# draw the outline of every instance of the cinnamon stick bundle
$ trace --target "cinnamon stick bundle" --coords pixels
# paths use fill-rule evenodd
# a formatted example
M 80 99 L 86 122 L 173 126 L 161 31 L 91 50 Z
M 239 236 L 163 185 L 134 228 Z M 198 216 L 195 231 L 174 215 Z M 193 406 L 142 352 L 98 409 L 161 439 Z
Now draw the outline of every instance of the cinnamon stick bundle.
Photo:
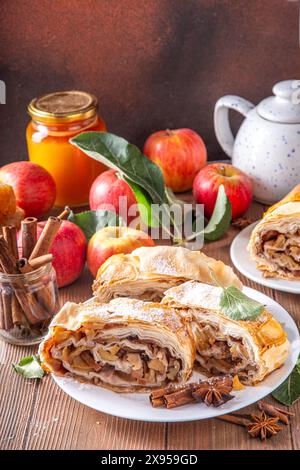
M 21 307 L 30 324 L 35 324 L 39 323 L 48 317 L 46 316 L 43 307 L 40 305 L 35 297 L 33 293 L 26 293 L 23 291 L 24 285 L 16 283 L 17 288 L 13 290 L 16 296 Z M 16 266 L 16 261 L 10 252 L 7 244 L 2 236 L 0 236 L 0 260 L 2 267 L 3 271 L 7 274 L 20 274 Z
M 192 395 L 195 390 L 199 387 L 199 383 L 190 383 L 183 385 L 176 385 L 172 384 L 167 387 L 160 389 L 152 391 L 150 395 L 150 401 L 153 407 L 159 407 L 164 406 L 169 409 L 184 405 L 190 403 L 194 403 L 198 400 Z
M 53 255 L 49 254 L 49 250 L 64 218 L 71 212 L 67 206 L 62 213 L 57 217 L 49 217 L 46 223 L 39 240 L 37 240 L 37 219 L 33 217 L 26 218 L 22 223 L 22 258 L 19 260 L 16 231 L 15 227 L 1 227 L 0 242 L 0 268 L 5 274 L 12 275 L 24 274 L 29 273 L 53 261 Z M 58 296 L 57 288 L 45 277 L 44 281 L 45 285 L 40 287 L 34 292 L 30 292 L 30 286 L 25 286 L 25 281 L 21 278 L 14 279 L 11 283 L 11 294 L 2 291 L 0 297 L 0 328 L 7 330 L 13 329 L 14 325 L 23 326 L 33 332 L 40 333 L 40 329 L 45 327 L 50 319 L 57 310 Z
M 203 402 L 207 406 L 220 406 L 234 397 L 230 394 L 233 387 L 233 381 L 231 375 L 223 375 L 207 380 L 200 380 L 199 382 L 189 383 L 177 386 L 171 385 L 165 388 L 151 392 L 150 401 L 153 407 L 164 406 L 169 409 L 185 405 L 191 403 Z
M 47 313 L 47 317 L 52 317 L 58 307 L 57 302 L 58 295 L 50 282 L 49 285 L 39 288 L 36 294 L 38 301 L 42 304 L 44 308 Z M 21 273 L 25 274 L 33 271 L 43 266 L 52 262 L 53 258 L 53 254 L 47 254 L 34 259 L 29 261 L 25 258 L 20 258 L 17 263 L 17 265 Z

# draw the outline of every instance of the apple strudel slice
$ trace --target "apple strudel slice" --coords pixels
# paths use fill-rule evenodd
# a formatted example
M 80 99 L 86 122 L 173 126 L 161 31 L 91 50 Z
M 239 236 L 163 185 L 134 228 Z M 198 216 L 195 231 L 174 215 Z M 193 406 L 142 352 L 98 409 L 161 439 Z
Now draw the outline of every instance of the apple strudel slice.
M 222 262 L 209 257 L 199 251 L 192 251 L 184 247 L 157 246 L 153 247 L 142 247 L 135 250 L 130 254 L 119 254 L 111 256 L 100 268 L 93 286 L 94 295 L 102 302 L 106 302 L 115 297 L 127 297 L 157 301 L 161 300 L 165 291 L 171 287 L 178 285 L 189 280 L 194 280 L 210 284 L 219 283 L 224 286 L 233 285 L 241 289 L 242 284 L 231 268 Z
M 148 391 L 154 387 L 165 386 L 172 382 L 177 383 L 185 382 L 191 374 L 195 356 L 195 344 L 189 328 L 189 322 L 178 314 L 176 309 L 154 303 L 147 303 L 137 300 L 122 298 L 113 300 L 108 304 L 100 304 L 94 301 L 89 304 L 78 304 L 67 302 L 51 323 L 48 335 L 41 344 L 39 350 L 43 368 L 56 375 L 66 376 L 105 387 L 119 392 Z
M 220 299 L 222 292 L 222 288 L 199 283 L 192 280 L 179 286 L 169 289 L 161 303 L 177 308 L 187 309 L 192 318 L 192 329 L 196 344 L 196 362 L 204 372 L 214 375 L 222 373 L 227 374 L 238 375 L 241 381 L 246 384 L 254 384 L 263 380 L 265 376 L 283 364 L 287 357 L 289 349 L 289 344 L 286 334 L 281 326 L 266 309 L 253 321 L 241 321 L 233 320 L 222 312 L 220 308 Z
M 263 272 L 264 277 L 269 277 L 280 278 L 290 280 L 300 280 L 300 183 L 284 198 L 280 202 L 269 208 L 253 231 L 248 245 L 248 249 L 251 257 L 256 263 L 257 268 Z

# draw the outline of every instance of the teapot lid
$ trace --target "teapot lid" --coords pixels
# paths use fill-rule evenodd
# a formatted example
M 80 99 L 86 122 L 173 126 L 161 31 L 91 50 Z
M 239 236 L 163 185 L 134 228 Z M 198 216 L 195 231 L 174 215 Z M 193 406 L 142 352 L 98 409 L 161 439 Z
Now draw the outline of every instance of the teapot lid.
M 260 102 L 257 107 L 257 111 L 260 116 L 270 121 L 281 123 L 287 123 L 294 124 L 300 123 L 300 80 L 285 80 L 275 84 L 272 89 L 274 96 L 269 97 Z

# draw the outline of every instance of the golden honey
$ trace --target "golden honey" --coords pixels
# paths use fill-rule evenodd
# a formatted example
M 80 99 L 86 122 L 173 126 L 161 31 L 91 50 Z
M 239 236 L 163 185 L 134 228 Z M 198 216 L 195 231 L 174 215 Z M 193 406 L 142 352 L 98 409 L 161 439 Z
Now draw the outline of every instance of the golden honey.
M 71 138 L 84 131 L 106 131 L 106 125 L 97 112 L 98 104 L 96 97 L 90 94 L 79 91 L 67 91 L 51 93 L 32 100 L 28 107 L 28 112 L 32 119 L 27 127 L 26 136 L 29 157 L 30 161 L 34 162 L 45 168 L 54 178 L 57 189 L 56 206 L 69 206 L 74 207 L 88 204 L 89 190 L 95 178 L 102 172 L 106 170 L 105 166 L 89 157 L 69 142 Z

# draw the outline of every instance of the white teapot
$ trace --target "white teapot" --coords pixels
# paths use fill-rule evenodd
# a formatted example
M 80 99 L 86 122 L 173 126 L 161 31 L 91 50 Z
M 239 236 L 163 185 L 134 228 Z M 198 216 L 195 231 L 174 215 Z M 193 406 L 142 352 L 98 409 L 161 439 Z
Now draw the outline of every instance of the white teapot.
M 275 96 L 267 97 L 255 107 L 252 103 L 240 97 L 228 95 L 221 98 L 216 103 L 214 113 L 214 126 L 217 139 L 225 153 L 232 158 L 232 164 L 245 172 L 253 179 L 254 187 L 254 196 L 256 200 L 267 204 L 271 204 L 279 200 L 289 192 L 296 184 L 300 183 L 300 80 L 287 80 L 275 84 L 272 90 Z M 241 113 L 245 117 L 235 139 L 232 133 L 229 121 L 229 108 Z

